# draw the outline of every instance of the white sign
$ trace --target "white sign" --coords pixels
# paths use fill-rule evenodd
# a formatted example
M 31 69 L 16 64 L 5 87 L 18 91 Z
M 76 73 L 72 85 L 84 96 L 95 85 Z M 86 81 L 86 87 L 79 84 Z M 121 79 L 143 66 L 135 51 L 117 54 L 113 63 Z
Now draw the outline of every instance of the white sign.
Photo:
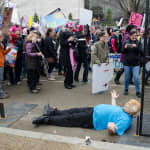
M 92 82 L 92 94 L 94 94 L 102 92 L 107 91 L 109 87 L 109 83 L 112 79 L 113 78 L 113 74 L 114 70 L 112 64 L 108 64 L 108 65 L 105 63 L 104 62 L 101 66 L 97 65 L 98 64 L 93 65 L 93 69 Z
M 20 22 L 18 14 L 17 8 L 13 8 L 12 19 L 11 17 L 11 22 L 14 24 L 20 25 Z
M 83 25 L 87 25 L 87 23 L 90 27 L 92 23 L 93 11 L 81 8 L 80 11 L 80 24 Z

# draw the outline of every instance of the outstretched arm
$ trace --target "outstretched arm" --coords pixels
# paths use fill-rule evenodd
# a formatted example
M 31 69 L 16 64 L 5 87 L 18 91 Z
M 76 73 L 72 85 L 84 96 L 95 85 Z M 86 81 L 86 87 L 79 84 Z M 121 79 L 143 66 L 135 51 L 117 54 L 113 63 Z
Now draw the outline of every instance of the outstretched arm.
M 112 99 L 112 105 L 116 106 L 117 105 L 116 100 L 119 96 L 119 95 L 114 89 L 111 93 Z

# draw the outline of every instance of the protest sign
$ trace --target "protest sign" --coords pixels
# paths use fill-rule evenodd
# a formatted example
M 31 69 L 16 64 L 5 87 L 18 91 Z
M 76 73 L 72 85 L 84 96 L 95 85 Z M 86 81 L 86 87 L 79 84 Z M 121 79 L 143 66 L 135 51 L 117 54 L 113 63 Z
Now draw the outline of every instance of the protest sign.
M 92 93 L 94 94 L 102 92 L 107 91 L 109 87 L 109 82 L 112 80 L 113 76 L 113 68 L 112 64 L 105 65 L 107 64 L 105 63 L 104 63 L 100 66 L 96 64 L 93 65 L 93 69 L 92 82 Z
M 87 25 L 87 23 L 90 27 L 92 23 L 93 11 L 81 8 L 80 11 L 80 24 L 83 25 Z
M 11 22 L 14 24 L 20 25 L 20 20 L 19 19 L 18 12 L 17 8 L 13 8 L 12 19 L 11 17 Z
M 120 54 L 109 54 L 109 63 L 113 65 L 113 68 L 117 70 L 118 69 L 123 68 L 123 65 L 121 61 L 120 63 Z
M 12 16 L 13 8 L 6 7 L 4 10 L 3 15 L 2 28 L 3 33 L 6 33 L 6 35 L 9 31 L 10 26 L 11 28 L 11 20 Z
M 29 27 L 32 27 L 32 16 L 29 16 Z
M 74 51 L 71 47 L 70 49 L 70 60 L 72 67 L 73 72 L 75 72 L 76 66 L 76 64 L 74 55 Z
M 136 13 L 132 12 L 130 17 L 129 24 L 130 26 L 130 24 L 134 25 L 138 27 L 140 27 L 142 22 L 143 16 L 143 15 Z
M 3 18 L 1 14 L 0 16 L 0 28 L 1 30 Z
M 54 11 L 48 15 L 44 17 L 45 20 L 48 28 L 56 28 L 56 27 L 64 25 L 67 21 L 64 15 L 60 9 L 56 9 L 58 10 Z
M 29 16 L 24 16 L 22 19 L 22 26 L 25 27 L 29 27 Z
M 14 68 L 15 66 L 16 59 L 18 51 L 18 49 L 15 45 L 11 50 L 5 57 L 6 65 L 11 67 Z M 9 44 L 8 45 L 9 47 Z
M 46 29 L 46 22 L 44 18 L 42 17 L 40 17 L 40 26 L 39 31 L 43 37 L 45 37 Z

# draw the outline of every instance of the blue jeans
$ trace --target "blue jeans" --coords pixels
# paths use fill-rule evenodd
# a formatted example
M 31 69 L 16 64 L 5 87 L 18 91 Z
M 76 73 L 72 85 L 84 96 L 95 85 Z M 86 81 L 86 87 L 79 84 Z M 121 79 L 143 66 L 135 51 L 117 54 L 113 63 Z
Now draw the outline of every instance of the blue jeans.
M 0 97 L 4 92 L 2 88 L 2 84 L 4 71 L 4 67 L 0 67 Z
M 150 71 L 146 71 L 145 82 L 147 82 L 149 77 L 150 77 Z
M 76 68 L 74 80 L 77 81 L 79 80 L 79 73 L 81 68 L 82 62 L 84 65 L 84 69 L 83 78 L 83 82 L 87 82 L 88 80 L 88 73 L 89 67 L 88 60 L 83 60 L 85 61 L 78 61 L 77 64 L 77 68 Z
M 124 66 L 125 76 L 124 84 L 125 88 L 125 90 L 128 90 L 129 86 L 130 76 L 131 78 L 131 72 L 132 72 L 134 80 L 136 91 L 136 92 L 140 92 L 140 66 L 132 66 L 134 67 L 130 66 Z

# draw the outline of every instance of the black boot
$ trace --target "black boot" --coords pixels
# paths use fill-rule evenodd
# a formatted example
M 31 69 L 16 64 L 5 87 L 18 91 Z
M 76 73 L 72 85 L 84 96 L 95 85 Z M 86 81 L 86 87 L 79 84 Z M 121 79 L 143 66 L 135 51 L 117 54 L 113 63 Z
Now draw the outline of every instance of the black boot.
M 37 126 L 40 125 L 45 124 L 45 120 L 49 119 L 48 118 L 47 116 L 41 116 L 37 118 L 35 118 L 32 120 L 32 124 L 37 125 Z
M 123 74 L 124 70 L 125 69 L 123 69 L 119 70 L 116 74 L 116 78 L 115 76 L 114 82 L 117 84 L 120 84 L 120 81 L 119 81 L 122 74 Z
M 57 109 L 57 108 L 50 107 L 49 104 L 46 104 L 44 107 L 43 117 L 44 116 L 49 116 L 54 115 Z

